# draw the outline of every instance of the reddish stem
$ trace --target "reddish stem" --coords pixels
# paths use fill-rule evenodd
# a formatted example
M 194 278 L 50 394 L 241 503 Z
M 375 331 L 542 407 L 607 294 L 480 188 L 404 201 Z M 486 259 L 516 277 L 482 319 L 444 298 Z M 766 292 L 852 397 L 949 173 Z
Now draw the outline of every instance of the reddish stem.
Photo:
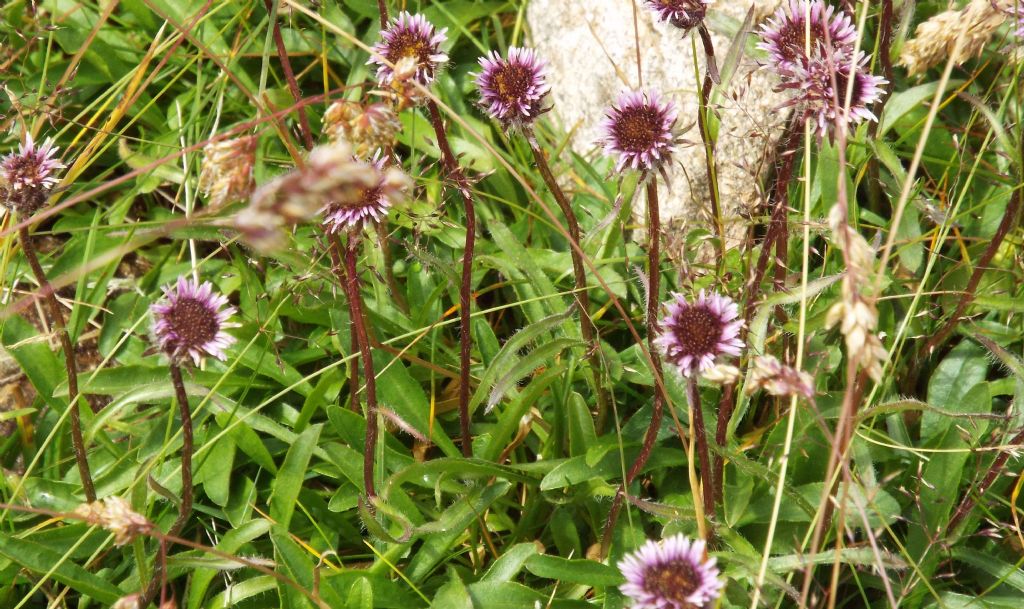
M 63 348 L 69 393 L 69 417 L 71 426 L 72 446 L 87 502 L 94 502 L 96 498 L 95 489 L 88 462 L 80 418 L 80 398 L 86 397 L 79 394 L 78 377 L 75 346 L 72 342 L 59 304 L 56 298 L 54 290 L 48 281 L 36 254 L 27 226 L 20 226 L 18 232 L 23 252 L 40 287 L 40 292 L 50 311 L 51 318 Z
M 453 181 L 463 200 L 466 217 L 466 240 L 462 263 L 462 270 L 460 291 L 460 367 L 459 408 L 461 440 L 463 456 L 472 457 L 472 444 L 469 407 L 471 336 L 470 328 L 472 297 L 471 289 L 472 277 L 472 266 L 476 235 L 476 220 L 474 203 L 468 182 L 450 146 L 438 105 L 431 99 L 427 104 L 431 120 L 446 172 Z
M 374 367 L 362 308 L 362 302 L 356 265 L 357 251 L 357 238 L 354 234 L 349 236 L 348 245 L 344 247 L 345 287 L 347 294 L 351 318 L 363 364 L 363 375 L 365 379 L 366 395 L 366 431 L 364 449 L 364 465 L 363 470 L 365 491 L 368 499 L 375 499 L 374 470 L 378 430 L 377 404 Z M 333 246 L 339 250 L 343 248 L 339 236 L 333 235 Z
M 588 357 L 595 379 L 597 406 L 597 420 L 595 425 L 598 434 L 603 430 L 609 407 L 609 395 L 602 378 L 602 365 L 599 339 L 594 325 L 589 313 L 590 305 L 589 296 L 586 285 L 586 271 L 581 251 L 581 233 L 576 216 L 567 197 L 555 179 L 546 158 L 531 133 L 527 138 L 538 169 L 546 185 L 554 197 L 566 219 L 569 236 L 572 242 L 570 251 L 574 274 L 575 286 L 574 296 L 580 315 L 581 334 L 588 347 Z
M 693 431 L 695 437 L 701 469 L 701 475 L 703 490 L 702 494 L 704 506 L 705 517 L 713 519 L 715 512 L 715 480 L 711 462 L 706 429 L 703 414 L 700 395 L 695 374 L 687 378 L 687 393 L 689 400 L 689 405 L 693 413 Z
M 613 530 L 625 496 L 626 489 L 635 479 L 650 458 L 663 417 L 664 405 L 667 400 L 663 387 L 663 369 L 661 360 L 654 342 L 657 335 L 660 286 L 660 215 L 656 177 L 650 175 L 647 185 L 648 232 L 649 245 L 648 249 L 649 269 L 646 320 L 648 345 L 653 366 L 653 372 L 655 383 L 651 421 L 645 434 L 640 451 L 627 473 L 624 482 L 620 485 L 606 519 L 602 539 L 602 556 L 606 556 L 610 547 Z
M 387 29 L 389 20 L 388 11 L 386 3 L 386 0 L 377 0 L 379 12 L 380 24 L 381 30 Z
M 297 83 L 283 39 L 278 21 L 274 19 L 272 26 L 272 32 L 277 52 L 290 92 L 297 103 L 303 98 Z M 308 150 L 313 148 L 314 142 L 304 105 L 297 104 L 296 109 L 305 146 Z M 269 17 L 274 16 L 273 0 L 263 0 Z
M 705 24 L 701 22 L 698 29 L 707 60 L 707 65 L 701 91 L 700 106 L 697 114 L 698 126 L 705 149 L 705 159 L 709 190 L 709 196 L 718 244 L 719 265 L 724 264 L 725 252 L 725 237 L 720 206 L 720 194 L 718 190 L 717 175 L 715 164 L 715 143 L 712 139 L 709 129 L 707 117 L 710 112 L 710 95 L 714 82 L 719 79 L 717 67 L 715 61 L 715 54 L 712 40 Z

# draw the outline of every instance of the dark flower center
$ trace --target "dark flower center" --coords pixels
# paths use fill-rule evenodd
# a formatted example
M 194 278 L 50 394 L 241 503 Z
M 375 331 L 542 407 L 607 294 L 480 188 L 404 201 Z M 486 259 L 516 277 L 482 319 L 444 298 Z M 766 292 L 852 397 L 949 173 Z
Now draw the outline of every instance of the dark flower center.
M 401 30 L 394 35 L 388 45 L 387 59 L 391 62 L 397 64 L 401 59 L 412 58 L 416 61 L 419 67 L 430 70 L 432 66 L 431 62 L 432 48 L 428 41 L 415 32 L 408 30 Z
M 804 15 L 796 15 L 791 19 L 785 20 L 778 34 L 778 45 L 785 60 L 793 61 L 804 56 L 807 46 L 805 37 L 806 29 L 804 22 Z M 816 46 L 825 44 L 826 37 L 829 33 L 825 25 L 821 20 L 812 20 L 810 25 L 811 43 L 810 48 L 812 53 L 816 51 Z M 835 45 L 837 41 L 829 40 L 830 44 Z
M 7 161 L 4 165 L 4 172 L 10 184 L 19 183 L 24 185 L 41 186 L 40 165 L 34 157 L 16 156 Z
M 682 560 L 670 563 L 658 565 L 648 569 L 644 575 L 644 587 L 647 592 L 654 595 L 658 598 L 675 602 L 677 607 L 688 608 L 696 606 L 686 601 L 687 597 L 697 590 L 701 584 L 700 577 L 690 562 Z
M 176 348 L 188 349 L 201 347 L 215 338 L 220 328 L 220 323 L 215 313 L 205 304 L 194 298 L 183 298 L 176 301 L 165 317 L 171 330 L 177 338 Z
M 699 0 L 658 0 L 659 7 L 663 10 L 668 10 L 676 12 L 670 20 L 671 24 L 682 29 L 689 29 L 699 24 L 706 14 L 706 9 L 704 4 Z
M 613 132 L 620 148 L 630 152 L 644 152 L 657 147 L 660 142 L 659 137 L 663 130 L 663 121 L 659 113 L 652 107 L 645 105 L 623 110 L 614 122 Z
M 700 356 L 711 353 L 715 353 L 722 336 L 724 326 L 720 317 L 706 307 L 696 306 L 691 306 L 684 309 L 673 320 L 673 330 L 676 336 L 681 351 L 680 355 Z
M 493 75 L 494 89 L 503 102 L 512 104 L 521 101 L 526 95 L 533 80 L 531 71 L 522 65 L 507 63 L 500 66 Z

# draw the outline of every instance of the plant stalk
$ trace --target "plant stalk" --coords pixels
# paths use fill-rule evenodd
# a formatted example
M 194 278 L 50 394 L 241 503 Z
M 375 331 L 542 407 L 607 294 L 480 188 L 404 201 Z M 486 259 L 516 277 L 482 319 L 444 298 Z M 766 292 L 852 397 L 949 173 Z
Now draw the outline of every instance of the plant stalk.
M 472 265 L 475 247 L 476 231 L 476 223 L 475 208 L 469 184 L 450 146 L 438 105 L 431 99 L 427 105 L 444 167 L 449 176 L 454 182 L 463 200 L 466 217 L 466 239 L 463 257 L 460 291 L 460 371 L 459 404 L 460 430 L 463 456 L 472 457 L 472 440 L 470 430 L 469 395 L 470 388 L 471 340 L 471 331 L 470 327 L 472 299 L 471 285 L 472 281 Z
M 714 221 L 716 234 L 718 241 L 718 260 L 719 268 L 724 264 L 725 254 L 725 235 L 721 211 L 720 196 L 718 185 L 717 170 L 715 164 L 715 141 L 711 135 L 708 123 L 710 111 L 710 100 L 711 92 L 714 82 L 720 79 L 716 64 L 713 42 L 705 24 L 701 21 L 698 30 L 704 49 L 707 63 L 701 90 L 699 110 L 697 114 L 698 126 L 704 146 L 706 167 L 712 216 Z
M 581 252 L 582 246 L 581 233 L 576 216 L 567 197 L 555 179 L 550 167 L 533 134 L 528 134 L 527 138 L 538 169 L 546 185 L 554 197 L 566 219 L 569 236 L 572 241 L 570 251 L 573 266 L 575 285 L 574 295 L 580 316 L 581 335 L 588 346 L 588 357 L 595 381 L 597 408 L 595 427 L 598 434 L 602 433 L 607 419 L 610 400 L 604 379 L 600 342 L 597 332 L 589 313 L 590 307 L 589 296 L 586 285 L 586 271 Z
M 39 261 L 27 226 L 20 226 L 18 232 L 22 249 L 34 275 L 49 309 L 53 324 L 61 341 L 65 362 L 69 393 L 69 417 L 71 426 L 72 446 L 82 483 L 86 501 L 90 503 L 96 501 L 95 487 L 88 462 L 87 454 L 81 427 L 80 410 L 80 399 L 86 397 L 79 394 L 76 352 L 54 291 Z
M 179 514 L 168 533 L 169 535 L 176 536 L 182 531 L 192 511 L 193 501 L 192 459 L 194 448 L 193 427 L 188 399 L 180 368 L 177 363 L 172 361 L 170 365 L 171 376 L 179 408 L 182 428 L 183 445 L 181 455 L 181 466 L 182 498 L 179 508 Z
M 651 421 L 644 437 L 641 449 L 627 473 L 624 482 L 620 485 L 607 516 L 602 537 L 601 556 L 607 556 L 610 547 L 613 530 L 625 496 L 626 489 L 635 479 L 650 458 L 661 424 L 667 397 L 663 391 L 663 369 L 662 362 L 654 341 L 657 336 L 660 284 L 660 215 L 656 177 L 651 174 L 646 185 L 648 218 L 648 256 L 649 262 L 646 319 L 647 338 L 655 379 Z
M 702 494 L 705 518 L 713 518 L 715 514 L 715 480 L 710 457 L 706 427 L 704 420 L 699 389 L 697 383 L 696 372 L 687 378 L 687 394 L 689 401 L 689 406 L 693 412 L 693 428 L 692 432 L 695 436 L 701 468 Z
M 338 250 L 344 249 L 344 284 L 349 304 L 350 316 L 363 365 L 363 375 L 365 379 L 366 397 L 366 426 L 363 473 L 366 497 L 371 501 L 376 498 L 374 475 L 378 427 L 375 373 L 362 307 L 362 302 L 356 265 L 358 239 L 352 233 L 346 246 L 342 246 L 338 235 L 333 235 L 332 247 Z

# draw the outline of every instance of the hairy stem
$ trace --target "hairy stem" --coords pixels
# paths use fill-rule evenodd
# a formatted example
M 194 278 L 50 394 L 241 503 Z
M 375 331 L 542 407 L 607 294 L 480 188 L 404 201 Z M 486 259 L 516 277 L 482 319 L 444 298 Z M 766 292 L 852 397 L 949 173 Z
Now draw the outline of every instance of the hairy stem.
M 387 29 L 388 25 L 389 17 L 386 0 L 377 0 L 381 30 Z
M 95 488 L 87 458 L 87 454 L 81 427 L 80 410 L 80 400 L 86 396 L 79 395 L 76 350 L 66 326 L 63 315 L 54 290 L 47 279 L 38 258 L 30 235 L 26 226 L 20 226 L 18 232 L 22 249 L 40 288 L 41 293 L 50 311 L 51 318 L 62 345 L 69 391 L 69 416 L 71 427 L 72 446 L 87 502 L 94 502 L 96 498 Z
M 179 536 L 192 512 L 193 500 L 192 458 L 194 449 L 193 428 L 188 399 L 180 368 L 173 359 L 170 364 L 170 373 L 181 420 L 183 443 L 181 455 L 181 470 L 182 494 L 177 517 L 166 535 L 172 538 Z M 167 549 L 165 539 L 161 538 L 160 551 L 154 565 L 153 573 L 139 606 L 146 607 L 156 596 L 157 592 L 166 586 L 166 555 Z
M 281 32 L 279 23 L 276 18 L 276 13 L 273 0 L 263 0 L 269 17 L 273 19 L 272 32 L 278 56 L 291 94 L 296 102 L 300 102 L 302 97 Z M 296 109 L 304 144 L 307 150 L 312 149 L 314 142 L 304 105 L 296 103 Z
M 705 516 L 713 519 L 715 512 L 715 481 L 711 462 L 706 429 L 696 375 L 694 374 L 687 378 L 687 394 L 690 407 L 693 413 L 693 433 L 695 437 L 701 469 L 702 494 Z
M 471 335 L 470 329 L 472 297 L 471 289 L 472 275 L 472 266 L 476 235 L 476 223 L 475 208 L 469 184 L 450 146 L 438 105 L 432 99 L 428 103 L 428 109 L 445 170 L 453 181 L 463 200 L 466 217 L 466 239 L 463 257 L 460 291 L 460 372 L 459 403 L 460 429 L 463 456 L 472 457 L 472 442 L 470 430 L 470 415 L 469 410 Z
M 663 417 L 664 407 L 667 397 L 664 393 L 662 363 L 654 342 L 657 336 L 660 283 L 660 215 L 656 177 L 650 175 L 647 184 L 648 236 L 649 243 L 648 248 L 649 269 L 646 317 L 646 330 L 655 381 L 651 421 L 645 434 L 641 449 L 627 473 L 624 482 L 620 485 L 606 519 L 602 541 L 602 556 L 606 556 L 610 547 L 613 530 L 625 496 L 626 488 L 631 484 L 650 458 Z
M 192 458 L 194 447 L 193 428 L 188 399 L 180 368 L 177 363 L 173 362 L 170 365 L 170 370 L 181 419 L 183 443 L 181 455 L 181 468 L 182 496 L 179 508 L 179 514 L 169 531 L 168 535 L 177 536 L 182 531 L 192 511 L 193 499 Z
M 363 375 L 365 379 L 366 395 L 366 431 L 364 447 L 364 464 L 363 468 L 364 486 L 367 498 L 371 500 L 376 498 L 374 475 L 378 427 L 376 388 L 374 367 L 363 314 L 360 288 L 356 264 L 358 241 L 356 235 L 350 235 L 347 246 L 343 246 L 338 235 L 332 235 L 332 246 L 339 252 L 344 249 L 344 284 L 349 304 L 350 316 L 363 365 Z
M 573 266 L 575 285 L 574 295 L 580 315 L 581 334 L 588 347 L 588 357 L 595 380 L 597 407 L 597 416 L 595 425 L 598 435 L 602 432 L 607 418 L 609 406 L 609 396 L 603 380 L 603 370 L 599 338 L 589 313 L 590 305 L 589 296 L 586 285 L 586 271 L 581 251 L 582 245 L 580 228 L 575 214 L 567 197 L 555 179 L 548 163 L 536 140 L 531 134 L 527 137 L 538 169 L 545 183 L 554 197 L 566 219 L 571 244 L 570 251 Z

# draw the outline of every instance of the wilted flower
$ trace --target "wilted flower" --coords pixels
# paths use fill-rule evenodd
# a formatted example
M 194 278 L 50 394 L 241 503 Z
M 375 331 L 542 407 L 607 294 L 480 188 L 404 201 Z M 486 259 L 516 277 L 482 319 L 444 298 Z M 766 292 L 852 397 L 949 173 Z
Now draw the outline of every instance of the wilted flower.
M 478 60 L 483 69 L 476 77 L 476 84 L 480 91 L 482 107 L 494 118 L 502 122 L 505 127 L 529 124 L 543 112 L 542 101 L 551 88 L 546 81 L 547 63 L 539 57 L 533 49 L 513 47 L 509 49 L 507 59 L 502 59 L 494 50 Z
M 125 499 L 115 496 L 91 503 L 80 504 L 72 513 L 91 525 L 99 526 L 113 533 L 115 545 L 122 546 L 130 542 L 139 535 L 149 534 L 155 526 L 143 516 L 132 510 L 131 506 Z
M 285 227 L 310 220 L 326 208 L 335 205 L 358 207 L 357 203 L 366 201 L 366 193 L 383 186 L 383 193 L 393 194 L 399 178 L 394 177 L 398 169 L 387 169 L 382 183 L 382 172 L 372 163 L 355 159 L 351 148 L 344 140 L 316 147 L 309 155 L 303 166 L 276 178 L 258 188 L 253 194 L 248 207 L 240 211 L 234 219 L 235 226 L 250 245 L 264 252 L 280 246 L 285 242 L 283 231 Z
M 229 139 L 208 143 L 203 150 L 204 156 L 199 179 L 199 189 L 208 197 L 210 206 L 217 207 L 223 204 L 244 199 L 250 195 L 253 187 L 252 176 L 257 140 L 256 136 L 245 136 L 239 138 Z
M 777 396 L 787 396 L 798 395 L 811 399 L 815 394 L 813 377 L 807 373 L 781 363 L 778 359 L 772 356 L 758 356 L 753 359 L 751 381 L 746 388 L 747 393 L 752 393 L 758 389 L 764 389 L 767 393 Z
M 384 103 L 373 103 L 365 105 L 352 101 L 339 101 L 332 104 L 327 110 L 324 116 L 324 129 L 333 141 L 343 140 L 351 146 L 353 154 L 361 159 L 371 157 L 377 150 L 385 150 L 392 146 L 402 126 L 395 113 L 389 105 Z
M 657 13 L 660 20 L 683 30 L 687 31 L 698 25 L 704 18 L 710 0 L 645 0 L 646 6 Z
M 681 294 L 673 293 L 674 300 L 667 305 L 668 315 L 659 322 L 661 332 L 654 342 L 664 355 L 667 363 L 673 365 L 685 376 L 712 368 L 717 358 L 723 355 L 739 356 L 743 344 L 738 335 L 744 321 L 737 319 L 739 315 L 737 304 L 727 297 L 716 294 L 707 294 L 702 290 L 694 302 L 690 303 Z
M 58 150 L 49 138 L 37 146 L 31 135 L 27 134 L 17 152 L 12 152 L 0 159 L 0 202 L 9 208 L 23 215 L 31 215 L 45 204 L 52 190 L 58 183 L 57 171 L 65 166 L 56 156 Z
M 933 66 L 948 60 L 959 66 L 972 57 L 980 54 L 993 34 L 1005 20 L 1012 0 L 972 0 L 970 4 L 961 10 L 947 10 L 932 17 L 916 27 L 915 36 L 903 45 L 899 61 L 905 66 L 910 75 L 920 74 Z
M 416 80 L 423 85 L 428 85 L 435 79 L 436 73 L 449 57 L 440 50 L 440 45 L 446 41 L 446 28 L 436 32 L 433 25 L 423 16 L 402 12 L 389 27 L 381 32 L 382 40 L 375 45 L 368 64 L 378 64 L 377 79 L 381 85 L 388 85 L 395 76 L 394 66 L 404 59 L 411 59 L 414 63 Z
M 174 360 L 182 360 L 188 355 L 197 366 L 205 355 L 209 355 L 221 360 L 226 359 L 225 349 L 235 342 L 235 338 L 225 332 L 225 328 L 234 326 L 227 321 L 236 309 L 227 305 L 228 301 L 223 295 L 214 293 L 212 284 L 206 282 L 200 283 L 180 276 L 175 286 L 164 286 L 165 301 L 155 304 L 151 308 L 154 318 L 153 330 L 161 349 Z
M 667 538 L 660 543 L 649 540 L 635 552 L 627 556 L 617 565 L 628 582 L 619 587 L 622 593 L 633 600 L 635 609 L 696 609 L 706 606 L 719 597 L 723 586 L 715 558 L 705 558 L 705 542 L 701 540 L 692 540 L 680 534 Z
M 677 115 L 676 106 L 671 102 L 662 102 L 656 92 L 632 91 L 623 93 L 607 113 L 602 125 L 604 135 L 601 141 L 606 155 L 617 156 L 616 171 L 622 171 L 627 167 L 647 171 L 658 169 L 670 158 L 675 149 L 675 139 L 674 128 Z
M 796 95 L 788 104 L 798 106 L 804 117 L 812 124 L 820 137 L 830 134 L 844 116 L 849 127 L 866 120 L 871 121 L 877 120 L 870 107 L 881 97 L 887 79 L 870 74 L 866 69 L 867 57 L 860 53 L 855 61 L 844 59 L 837 63 L 835 59 L 823 58 L 810 61 L 805 67 L 794 68 L 790 73 L 790 78 L 784 80 L 782 88 L 796 90 Z M 853 75 L 853 85 L 849 108 L 844 111 L 851 70 Z
M 758 46 L 769 54 L 771 64 L 778 72 L 800 66 L 810 59 L 833 56 L 842 57 L 852 52 L 856 39 L 856 30 L 849 15 L 819 0 L 790 0 L 787 6 L 780 7 L 775 14 L 762 25 L 760 33 L 762 40 Z M 806 38 L 808 11 L 810 16 L 810 55 L 807 54 L 808 46 Z
M 702 375 L 704 379 L 712 383 L 721 385 L 730 384 L 736 381 L 740 375 L 740 370 L 735 366 L 723 363 L 719 363 L 705 370 Z
M 394 167 L 385 167 L 383 158 L 378 156 L 367 164 L 367 171 L 372 172 L 374 178 L 369 185 L 352 191 L 350 197 L 330 199 L 330 203 L 324 207 L 324 224 L 327 231 L 333 233 L 360 227 L 364 222 L 381 220 L 392 205 L 404 199 L 405 193 L 411 186 L 411 181 L 405 173 Z

